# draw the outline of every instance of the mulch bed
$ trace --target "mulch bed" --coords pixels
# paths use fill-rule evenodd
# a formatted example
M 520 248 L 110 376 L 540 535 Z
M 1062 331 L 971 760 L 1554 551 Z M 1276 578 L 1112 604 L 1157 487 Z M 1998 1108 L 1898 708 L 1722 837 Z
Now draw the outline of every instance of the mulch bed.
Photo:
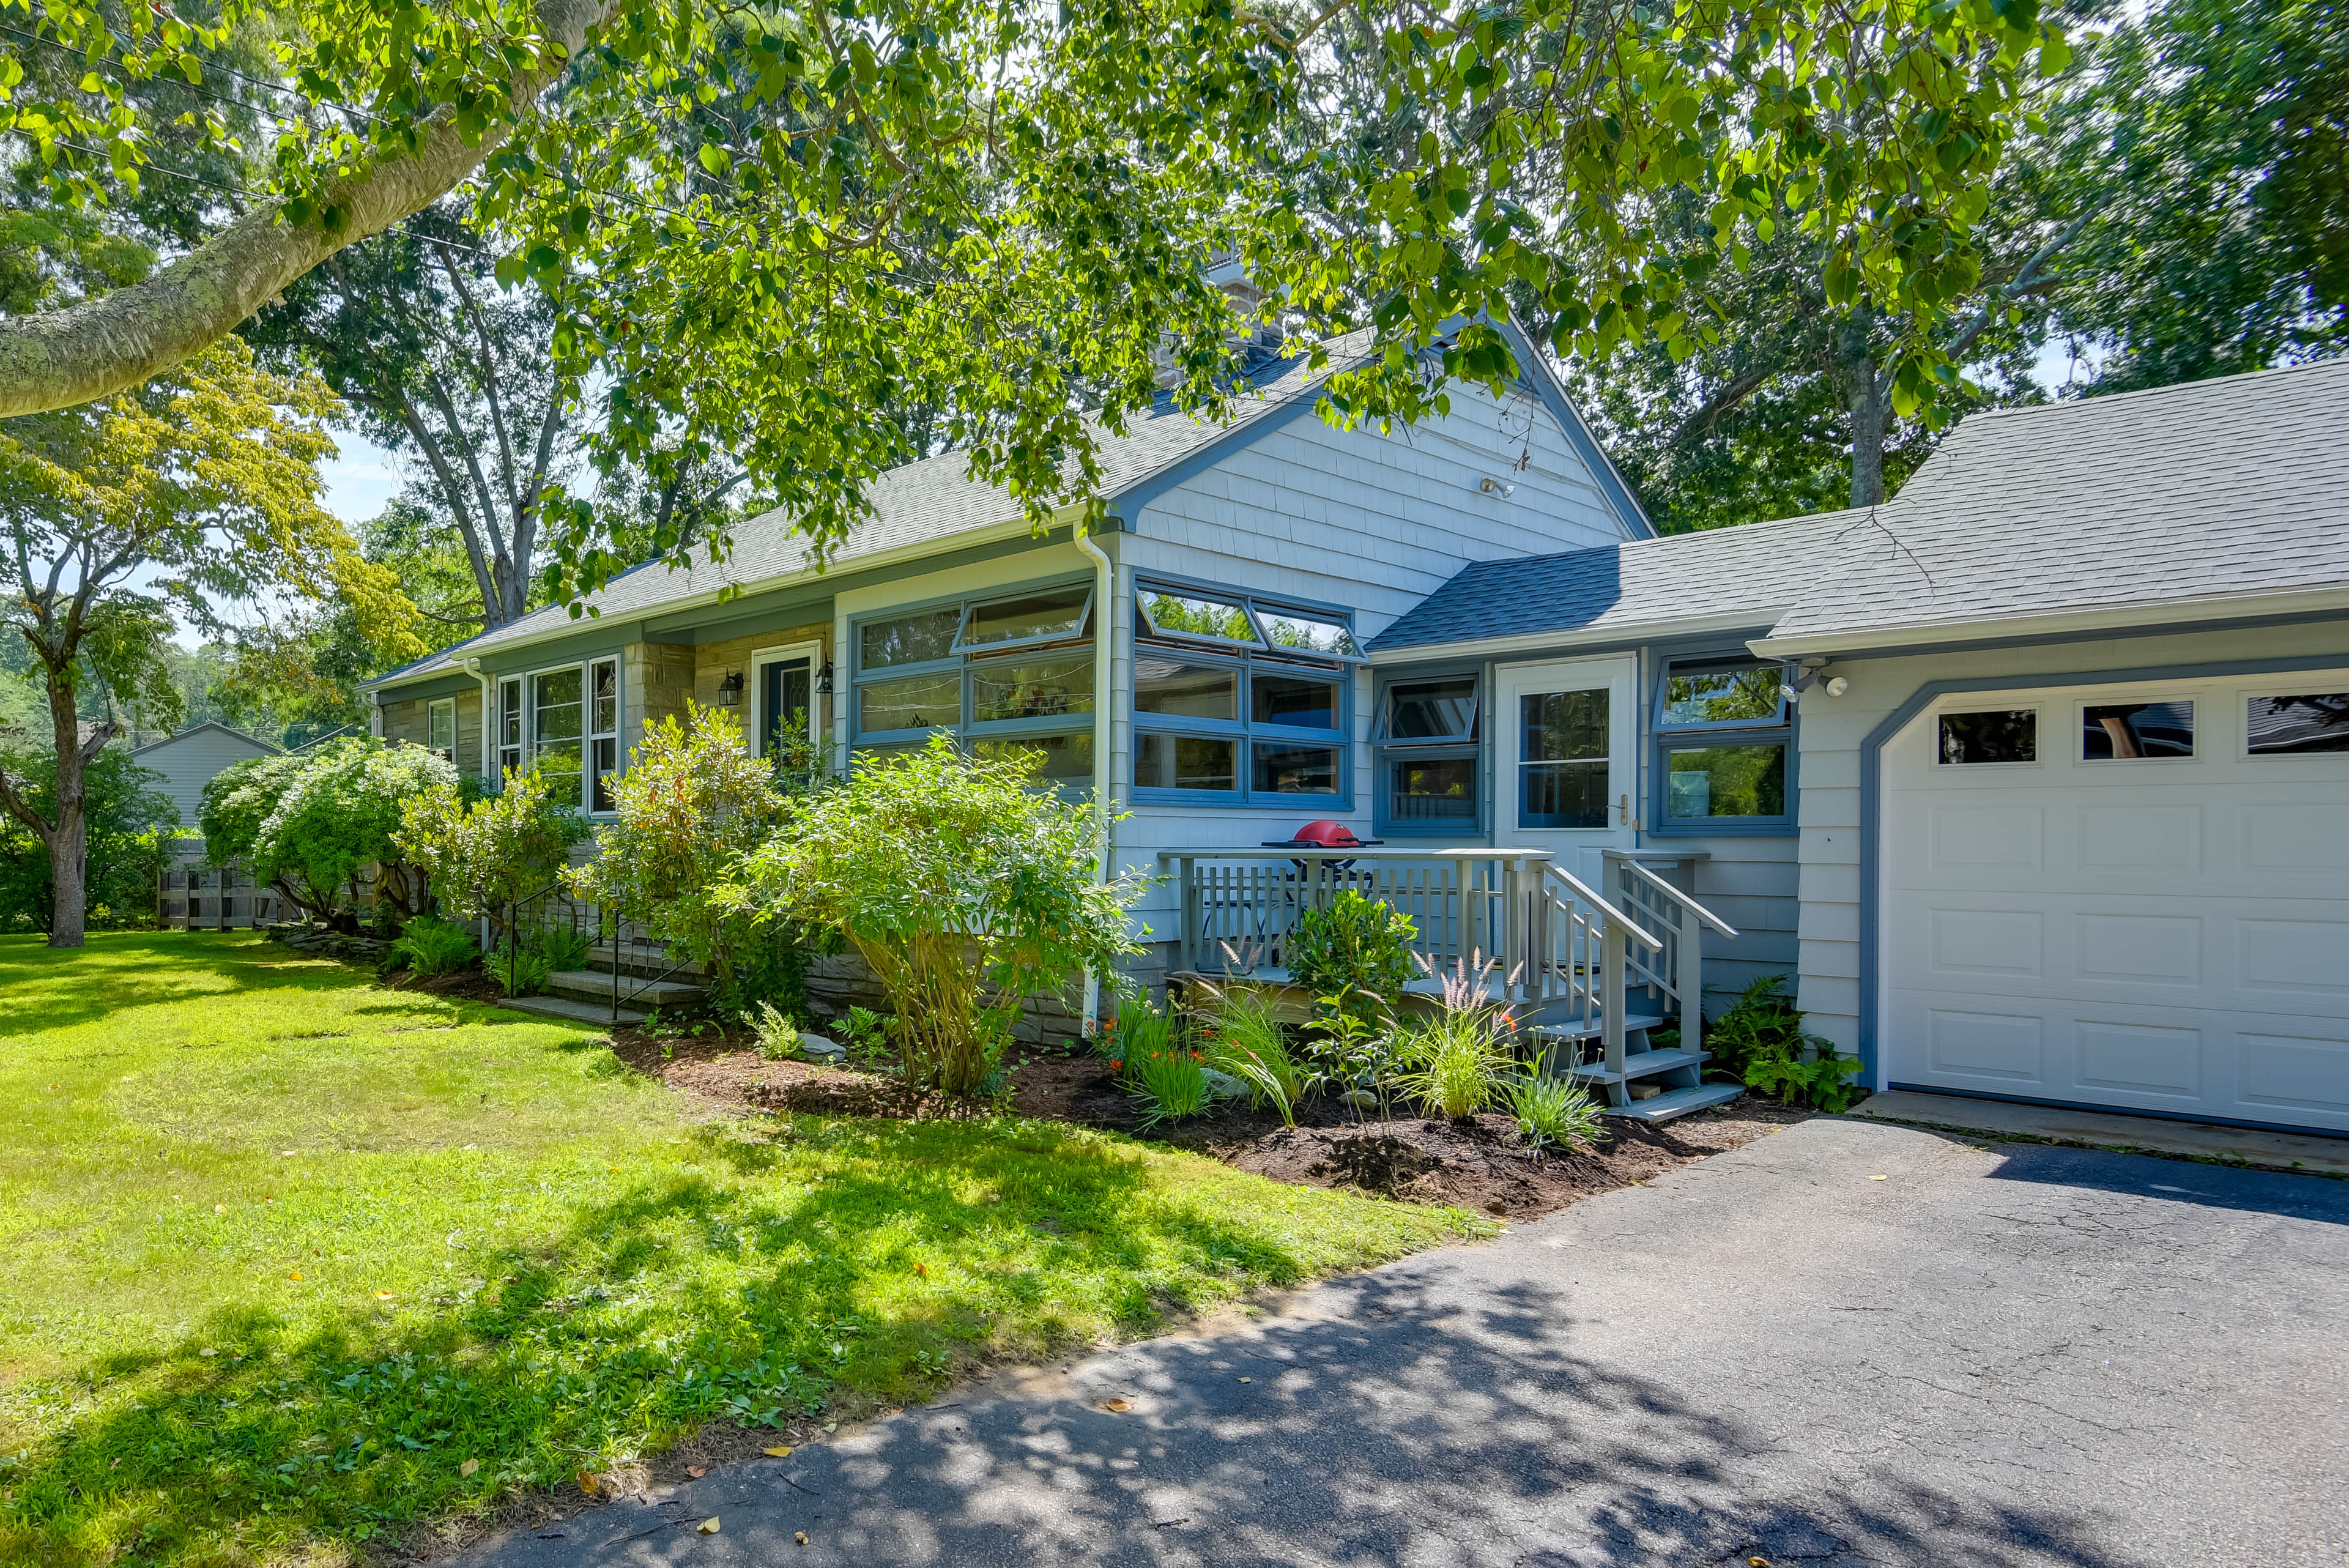
M 1357 1123 L 1352 1113 L 1325 1098 L 1302 1107 L 1296 1128 L 1284 1127 L 1273 1115 L 1234 1102 L 1194 1121 L 1150 1129 L 1137 1127 L 1133 1100 L 1116 1083 L 1105 1060 L 1091 1055 L 1038 1052 L 1015 1060 L 1011 1109 L 1020 1115 L 1135 1134 L 1276 1179 L 1320 1187 L 1349 1187 L 1407 1201 L 1452 1205 L 1514 1220 L 1548 1213 L 1586 1197 L 1633 1184 L 1806 1119 L 1811 1114 L 1754 1096 L 1657 1127 L 1614 1122 L 1599 1147 L 1536 1151 L 1525 1146 L 1511 1117 L 1488 1113 L 1466 1119 L 1403 1116 Z M 709 1100 L 751 1109 L 837 1115 L 923 1117 L 972 1113 L 885 1074 L 759 1057 L 745 1033 L 705 1025 L 702 1035 L 652 1034 L 632 1027 L 615 1032 L 614 1052 L 633 1069 Z

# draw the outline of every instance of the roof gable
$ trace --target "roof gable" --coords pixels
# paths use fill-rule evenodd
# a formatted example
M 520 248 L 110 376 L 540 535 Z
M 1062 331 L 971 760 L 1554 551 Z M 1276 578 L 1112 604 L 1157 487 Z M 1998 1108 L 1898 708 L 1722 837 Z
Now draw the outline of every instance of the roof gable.
M 656 562 L 624 572 L 582 602 L 604 618 L 626 618 L 680 608 L 727 591 L 763 589 L 877 558 L 927 553 L 998 532 L 1019 533 L 1021 508 L 1008 490 L 970 477 L 967 453 L 950 452 L 908 463 L 881 475 L 867 491 L 870 512 L 820 568 L 786 514 L 775 510 L 736 526 L 728 560 L 672 570 Z M 1096 492 L 1116 514 L 1133 517 L 1144 498 L 1174 477 L 1247 446 L 1317 406 L 1321 381 L 1301 358 L 1271 358 L 1256 369 L 1249 389 L 1235 398 L 1221 422 L 1164 405 L 1129 420 L 1122 436 L 1098 427 L 1100 481 Z M 1501 322 L 1540 400 L 1575 448 L 1629 535 L 1653 535 L 1631 493 L 1528 339 L 1513 324 Z M 371 689 L 450 672 L 465 658 L 579 629 L 570 607 L 557 604 L 425 658 L 367 683 Z M 1331 345 L 1333 364 L 1354 360 L 1370 339 L 1365 332 Z

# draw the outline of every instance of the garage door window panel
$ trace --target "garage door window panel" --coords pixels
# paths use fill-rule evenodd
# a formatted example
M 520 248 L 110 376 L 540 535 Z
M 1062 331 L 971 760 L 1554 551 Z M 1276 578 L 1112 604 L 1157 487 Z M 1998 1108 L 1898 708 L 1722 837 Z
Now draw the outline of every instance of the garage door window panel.
M 2195 705 L 2190 700 L 2089 704 L 2081 707 L 2081 758 L 2087 762 L 2177 760 L 2190 759 L 2195 753 Z
M 1939 716 L 1937 760 L 1943 766 L 1966 766 L 2034 763 L 2038 761 L 2038 714 L 2036 710 L 1994 710 L 1971 711 L 1944 712 Z
M 2349 752 L 2349 691 L 2251 696 L 2246 704 L 2246 750 L 2253 757 Z

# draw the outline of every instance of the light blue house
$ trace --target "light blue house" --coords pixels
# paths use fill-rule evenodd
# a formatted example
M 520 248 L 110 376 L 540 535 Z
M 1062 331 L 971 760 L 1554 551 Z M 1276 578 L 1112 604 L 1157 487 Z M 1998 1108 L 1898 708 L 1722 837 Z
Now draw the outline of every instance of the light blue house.
M 591 815 L 642 727 L 695 698 L 740 713 L 746 748 L 773 752 L 794 714 L 848 753 L 919 743 L 929 732 L 1042 752 L 1050 778 L 1123 810 L 1110 857 L 1164 877 L 1138 912 L 1154 955 L 1137 978 L 1247 967 L 1273 976 L 1299 908 L 1350 885 L 1410 909 L 1432 961 L 1477 950 L 1501 960 L 1513 1001 L 1623 1113 L 1661 1118 L 1713 1101 L 1692 1029 L 1676 1051 L 1648 1051 L 1648 1029 L 1766 974 L 1794 974 L 1814 1027 L 1866 1060 L 1866 1080 L 2349 1133 L 2349 735 L 2331 714 L 2349 709 L 2349 366 L 2325 366 L 1968 420 L 1891 505 L 1661 540 L 1560 389 L 1538 368 L 1503 401 L 1460 395 L 1447 416 L 1393 434 L 1330 429 L 1295 366 L 1271 358 L 1229 427 L 1163 411 L 1102 448 L 1103 531 L 1033 537 L 1014 504 L 945 456 L 894 472 L 874 489 L 874 514 L 819 572 L 780 517 L 748 524 L 723 568 L 636 571 L 598 594 L 593 621 L 551 608 L 376 683 L 378 732 L 444 748 L 469 771 L 523 762 L 571 777 Z M 1371 846 L 1291 846 L 1309 823 L 1331 823 Z

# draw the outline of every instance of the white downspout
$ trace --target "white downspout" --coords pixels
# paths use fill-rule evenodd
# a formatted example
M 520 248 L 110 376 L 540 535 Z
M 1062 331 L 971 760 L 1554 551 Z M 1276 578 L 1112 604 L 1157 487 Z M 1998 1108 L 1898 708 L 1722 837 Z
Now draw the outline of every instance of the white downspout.
M 1094 642 L 1094 796 L 1102 819 L 1099 877 L 1104 886 L 1114 877 L 1114 830 L 1111 820 L 1112 744 L 1114 568 L 1110 557 L 1086 534 L 1081 522 L 1072 535 L 1076 546 L 1095 563 L 1096 580 L 1093 617 Z M 1088 972 L 1083 992 L 1082 1033 L 1088 1040 L 1096 1034 L 1100 1020 L 1101 976 Z

